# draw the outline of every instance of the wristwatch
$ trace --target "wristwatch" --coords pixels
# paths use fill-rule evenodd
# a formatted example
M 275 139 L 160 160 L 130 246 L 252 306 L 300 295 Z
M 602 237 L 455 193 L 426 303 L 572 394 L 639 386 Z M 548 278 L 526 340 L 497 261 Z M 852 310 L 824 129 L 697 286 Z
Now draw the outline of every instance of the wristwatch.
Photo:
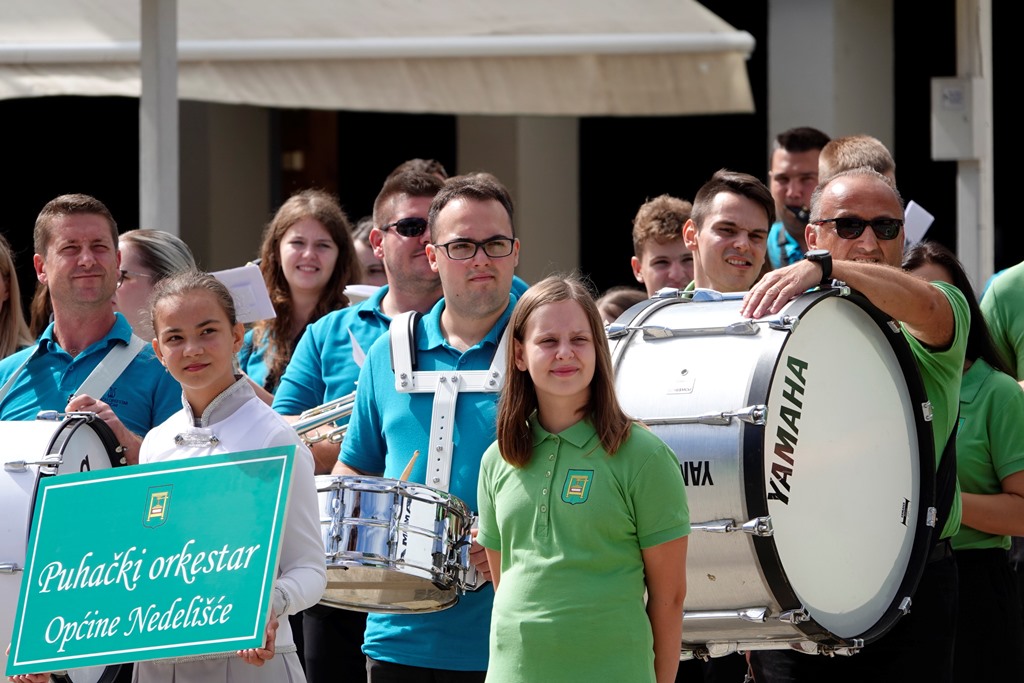
M 816 249 L 806 252 L 805 259 L 816 263 L 822 268 L 822 274 L 821 285 L 827 285 L 831 284 L 832 278 L 832 256 L 828 250 L 820 249 Z

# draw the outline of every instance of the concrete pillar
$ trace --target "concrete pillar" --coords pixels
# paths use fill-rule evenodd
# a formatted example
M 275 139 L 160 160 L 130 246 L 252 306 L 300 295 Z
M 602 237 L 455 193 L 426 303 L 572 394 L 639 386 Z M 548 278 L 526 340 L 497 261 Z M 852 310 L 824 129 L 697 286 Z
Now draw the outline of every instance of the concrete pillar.
M 495 175 L 507 186 L 515 202 L 517 235 L 521 241 L 521 255 L 517 274 L 528 282 L 534 283 L 554 271 L 566 271 L 579 267 L 580 228 L 579 223 L 579 154 L 578 119 L 574 117 L 525 117 L 459 116 L 457 126 L 458 141 L 457 168 L 459 173 L 486 171 Z

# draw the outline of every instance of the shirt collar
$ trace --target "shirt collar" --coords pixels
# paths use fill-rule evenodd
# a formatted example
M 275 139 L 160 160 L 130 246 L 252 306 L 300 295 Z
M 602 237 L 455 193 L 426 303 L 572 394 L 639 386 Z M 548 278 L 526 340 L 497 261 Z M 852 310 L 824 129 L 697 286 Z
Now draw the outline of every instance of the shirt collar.
M 189 425 L 194 427 L 205 428 L 211 424 L 224 420 L 235 412 L 256 395 L 247 378 L 240 375 L 236 381 L 216 397 L 207 407 L 197 421 L 184 394 L 182 396 L 182 401 L 185 412 L 189 419 Z
M 132 335 L 132 329 L 126 318 L 119 312 L 115 312 L 115 321 L 113 325 L 103 338 L 86 348 L 83 352 L 88 351 L 100 345 L 107 346 L 110 341 L 119 341 L 124 344 L 128 343 Z M 54 337 L 55 322 L 51 322 L 40 336 L 39 342 L 35 354 L 49 352 L 57 349 L 64 350 Z
M 971 403 L 977 396 L 980 391 L 982 386 L 989 376 L 996 371 L 986 362 L 979 357 L 963 375 L 961 382 L 960 401 L 964 403 Z
M 424 317 L 421 322 L 425 334 L 417 334 L 417 349 L 426 350 L 437 348 L 447 344 L 440 326 L 440 320 L 445 304 L 443 296 Z M 515 294 L 510 294 L 509 302 L 502 314 L 485 336 L 474 348 L 479 348 L 488 344 L 494 347 L 498 345 L 501 336 L 510 319 L 512 311 L 517 301 Z
M 530 416 L 529 420 L 534 446 L 538 445 L 549 438 L 557 438 L 568 442 L 574 446 L 582 449 L 591 441 L 597 438 L 597 434 L 589 418 L 584 418 L 556 435 L 549 432 L 542 427 L 535 412 Z

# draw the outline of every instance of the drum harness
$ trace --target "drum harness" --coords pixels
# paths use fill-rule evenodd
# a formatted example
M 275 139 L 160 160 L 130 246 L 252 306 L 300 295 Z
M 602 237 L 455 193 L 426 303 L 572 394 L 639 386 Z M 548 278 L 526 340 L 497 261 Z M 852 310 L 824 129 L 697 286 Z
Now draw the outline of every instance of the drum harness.
M 434 393 L 429 440 L 429 455 L 426 484 L 442 491 L 449 492 L 453 443 L 454 419 L 457 399 L 460 392 L 495 393 L 501 391 L 505 375 L 505 351 L 508 342 L 509 330 L 507 326 L 501 337 L 489 368 L 485 370 L 417 371 L 416 366 L 415 328 L 420 314 L 413 311 L 395 315 L 390 326 L 391 359 L 395 375 L 395 388 L 398 393 Z

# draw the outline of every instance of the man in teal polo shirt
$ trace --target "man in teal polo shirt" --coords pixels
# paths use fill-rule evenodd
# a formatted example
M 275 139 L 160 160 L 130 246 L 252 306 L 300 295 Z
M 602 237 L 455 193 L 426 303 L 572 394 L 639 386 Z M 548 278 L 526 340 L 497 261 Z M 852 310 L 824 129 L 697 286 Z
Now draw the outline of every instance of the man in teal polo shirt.
M 756 318 L 777 313 L 788 301 L 833 276 L 861 293 L 878 308 L 899 322 L 918 366 L 932 410 L 932 421 L 937 471 L 945 447 L 956 427 L 960 388 L 969 328 L 969 310 L 962 292 L 949 284 L 927 282 L 901 270 L 904 241 L 902 200 L 892 180 L 871 169 L 859 168 L 836 173 L 814 191 L 806 237 L 808 246 L 815 251 L 813 259 L 768 273 L 747 293 L 741 315 Z M 924 680 L 938 682 L 951 680 L 958 597 L 958 574 L 949 539 L 959 531 L 961 516 L 960 492 L 954 476 L 951 491 L 952 503 L 945 519 L 913 599 L 912 609 L 890 631 L 852 657 L 811 656 L 790 651 L 751 652 L 750 657 L 756 680 L 764 683 L 815 681 L 883 681 Z M 850 420 L 858 420 L 856 406 L 852 406 Z M 835 398 L 842 402 L 841 390 Z
M 505 188 L 484 177 L 451 179 L 432 202 L 429 216 L 431 243 L 427 249 L 429 264 L 440 277 L 445 297 L 415 324 L 413 352 L 418 371 L 486 371 L 492 363 L 516 298 L 509 293 L 520 247 L 514 235 L 512 202 Z M 389 681 L 483 681 L 486 673 L 492 586 L 462 596 L 455 606 L 439 612 L 412 615 L 372 614 L 368 616 L 364 647 L 370 683 Z M 401 478 L 409 468 L 408 480 L 435 486 L 432 432 L 433 393 L 398 393 L 392 368 L 390 331 L 370 349 L 361 373 L 355 407 L 335 472 Z M 494 439 L 497 392 L 459 391 L 448 433 L 451 437 L 449 491 L 474 511 L 477 504 L 477 483 L 482 454 Z
M 772 224 L 768 242 L 768 257 L 773 268 L 779 268 L 801 261 L 807 249 L 804 233 L 811 194 L 819 181 L 819 155 L 822 149 L 829 141 L 829 137 L 819 130 L 809 127 L 796 127 L 782 132 L 775 137 L 770 155 L 768 176 L 770 191 L 775 200 L 776 222 Z
M 115 313 L 111 302 L 118 284 L 120 259 L 116 223 L 105 205 L 93 197 L 79 194 L 58 196 L 43 208 L 34 225 L 34 265 L 39 281 L 49 286 L 54 318 L 35 345 L 0 361 L 0 383 L 8 389 L 0 401 L 0 420 L 33 420 L 41 409 L 62 412 L 83 411 L 96 413 L 111 429 L 124 450 L 127 463 L 136 463 L 144 434 L 181 408 L 181 389 L 177 382 L 166 372 L 148 345 L 136 355 L 100 398 L 77 393 L 82 383 L 114 347 L 127 345 L 133 334 L 129 322 L 119 313 Z

